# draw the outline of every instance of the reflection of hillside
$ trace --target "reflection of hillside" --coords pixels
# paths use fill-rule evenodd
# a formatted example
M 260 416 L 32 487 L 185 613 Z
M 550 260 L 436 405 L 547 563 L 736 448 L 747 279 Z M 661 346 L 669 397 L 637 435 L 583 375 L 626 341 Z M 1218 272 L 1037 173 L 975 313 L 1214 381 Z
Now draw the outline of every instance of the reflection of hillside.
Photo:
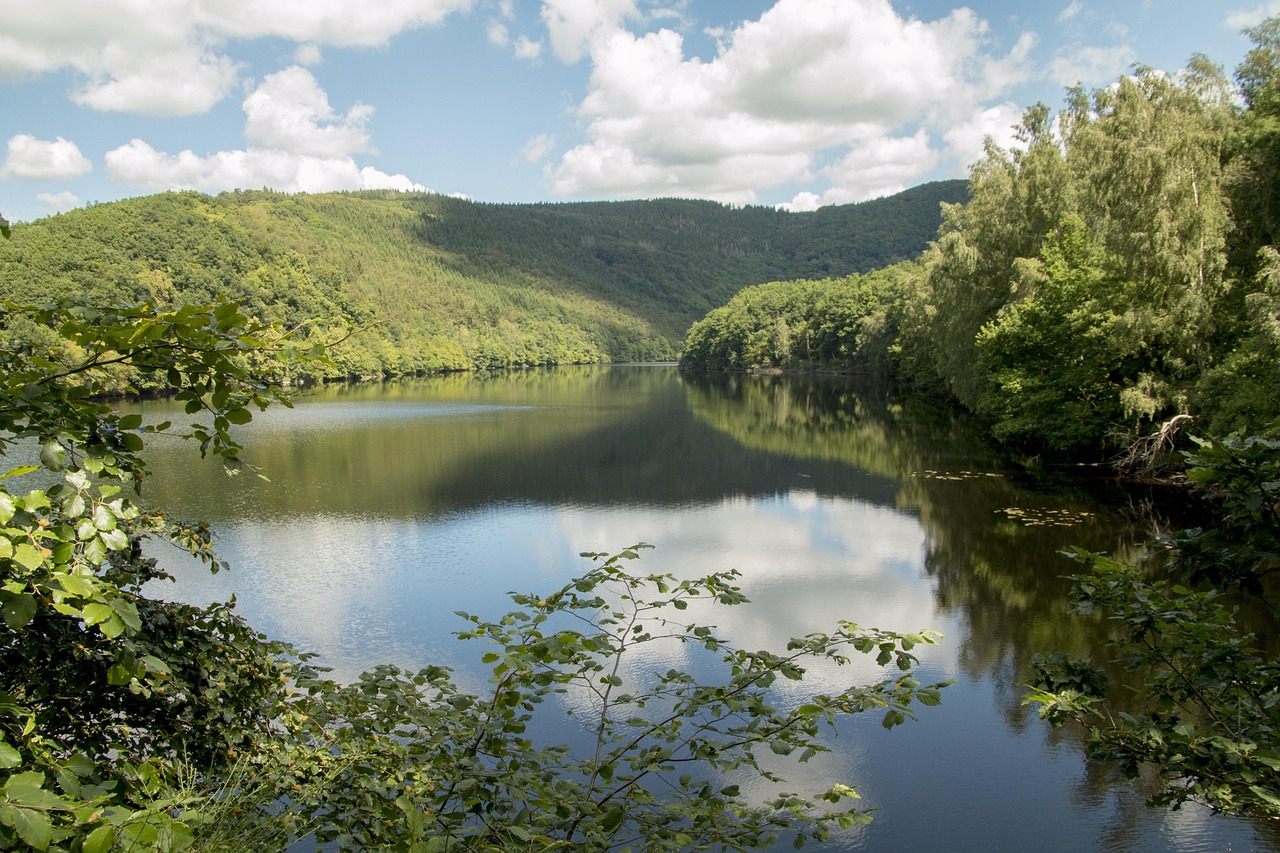
M 774 494 L 782 483 L 824 494 L 851 496 L 879 505 L 894 506 L 896 485 L 836 461 L 781 457 L 766 450 L 747 450 L 689 415 L 686 398 L 673 367 L 581 367 L 326 388 L 286 412 L 268 411 L 242 432 L 248 460 L 264 468 L 271 482 L 244 477 L 230 490 L 216 464 L 178 468 L 190 459 L 180 450 L 158 449 L 147 497 L 171 504 L 177 491 L 190 512 L 215 523 L 238 514 L 237 507 L 252 506 L 269 518 L 286 518 L 314 512 L 380 518 L 427 518 L 505 501 L 543 504 L 662 505 L 714 502 L 727 496 Z M 148 416 L 181 420 L 181 414 L 164 402 L 147 403 Z
M 924 570 L 934 581 L 938 608 L 958 614 L 969 628 L 959 648 L 958 665 L 972 678 L 993 678 L 1002 692 L 1002 711 L 1011 726 L 1023 727 L 1030 711 L 1019 703 L 1032 656 L 1061 650 L 1077 654 L 1098 650 L 1098 623 L 1070 615 L 1069 583 L 1064 577 L 1076 568 L 1058 552 L 1073 545 L 1113 552 L 1129 548 L 1135 535 L 1124 519 L 1079 493 L 1034 490 L 1004 474 L 995 455 L 959 417 L 890 405 L 840 379 L 734 376 L 688 382 L 689 407 L 697 416 L 744 446 L 792 456 L 839 462 L 898 481 L 897 506 L 918 516 L 926 535 Z

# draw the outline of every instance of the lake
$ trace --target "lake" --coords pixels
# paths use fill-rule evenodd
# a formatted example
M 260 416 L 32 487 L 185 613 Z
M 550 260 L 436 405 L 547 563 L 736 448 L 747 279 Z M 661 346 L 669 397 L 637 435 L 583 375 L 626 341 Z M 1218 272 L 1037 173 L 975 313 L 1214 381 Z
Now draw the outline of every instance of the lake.
M 689 576 L 736 568 L 751 605 L 715 611 L 715 624 L 740 647 L 783 649 L 788 637 L 834 628 L 839 620 L 902 631 L 939 630 L 944 640 L 922 653 L 921 680 L 955 679 L 938 708 L 921 708 L 918 720 L 885 732 L 876 713 L 844 721 L 825 753 L 790 775 L 816 791 L 839 781 L 857 787 L 875 820 L 834 837 L 825 850 L 1165 850 L 1190 851 L 1274 849 L 1278 835 L 1247 821 L 1221 819 L 1195 807 L 1169 812 L 1146 809 L 1142 790 L 1084 762 L 1078 732 L 1049 729 L 1021 699 L 1030 661 L 1037 652 L 1101 653 L 1099 624 L 1067 614 L 1070 562 L 1056 553 L 1071 545 L 1134 554 L 1157 510 L 1146 497 L 1067 480 L 1048 485 L 1006 468 L 954 413 L 888 404 L 839 380 L 749 376 L 683 377 L 671 366 L 601 366 L 458 376 L 324 388 L 300 398 L 294 409 L 271 409 L 241 430 L 247 458 L 271 478 L 225 478 L 216 462 L 201 465 L 192 446 L 153 439 L 146 500 L 212 524 L 230 571 L 210 576 L 175 551 L 156 555 L 180 580 L 152 592 L 198 604 L 235 595 L 239 610 L 259 631 L 317 653 L 341 680 L 379 663 L 456 666 L 463 684 L 483 685 L 482 645 L 456 641 L 460 609 L 493 619 L 510 609 L 506 591 L 550 592 L 590 566 L 578 554 L 650 543 L 637 567 Z M 816 669 L 784 702 L 874 676 L 874 667 L 861 662 L 850 669 Z M 180 409 L 162 400 L 137 404 L 148 418 L 182 420 Z M 667 669 L 667 660 L 639 660 L 634 666 Z

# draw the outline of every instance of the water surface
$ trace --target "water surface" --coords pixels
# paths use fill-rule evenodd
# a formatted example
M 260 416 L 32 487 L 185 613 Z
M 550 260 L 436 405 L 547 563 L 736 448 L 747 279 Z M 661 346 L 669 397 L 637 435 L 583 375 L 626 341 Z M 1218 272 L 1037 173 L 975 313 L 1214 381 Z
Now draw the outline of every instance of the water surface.
M 668 366 L 574 368 L 328 388 L 258 417 L 242 431 L 247 457 L 271 478 L 228 478 L 179 443 L 157 445 L 146 497 L 181 514 L 210 521 L 231 571 L 213 576 L 189 566 L 177 552 L 157 555 L 181 579 L 162 594 L 200 603 L 235 595 L 242 614 L 267 634 L 315 652 L 343 679 L 377 663 L 455 665 L 463 682 L 482 686 L 481 646 L 455 641 L 459 609 L 492 619 L 509 609 L 506 591 L 551 591 L 589 566 L 578 554 L 652 543 L 638 567 L 687 576 L 737 568 L 752 605 L 714 612 L 719 629 L 739 646 L 782 649 L 788 637 L 833 628 L 839 619 L 901 631 L 940 630 L 943 643 L 921 654 L 923 680 L 956 679 L 938 708 L 922 708 L 919 720 L 886 733 L 877 714 L 846 721 L 830 744 L 835 748 L 790 775 L 816 790 L 851 783 L 876 810 L 873 823 L 837 836 L 827 850 L 1240 850 L 1273 848 L 1276 840 L 1248 822 L 1223 820 L 1191 807 L 1173 813 L 1146 809 L 1141 791 L 1084 762 L 1076 733 L 1050 730 L 1021 701 L 1029 661 L 1036 652 L 1099 653 L 1099 625 L 1067 614 L 1068 562 L 1055 552 L 1072 544 L 1126 554 L 1146 535 L 1136 497 L 1100 495 L 1067 483 L 1049 488 L 1007 469 L 951 414 L 888 404 L 837 381 L 771 377 L 683 378 Z M 848 669 L 816 670 L 781 700 L 800 702 L 807 691 L 831 691 L 876 674 L 867 661 Z M 649 669 L 699 663 L 641 658 L 631 663 L 636 678 Z M 181 419 L 181 412 L 163 401 L 141 406 L 148 417 Z M 766 796 L 749 778 L 734 778 L 749 793 Z

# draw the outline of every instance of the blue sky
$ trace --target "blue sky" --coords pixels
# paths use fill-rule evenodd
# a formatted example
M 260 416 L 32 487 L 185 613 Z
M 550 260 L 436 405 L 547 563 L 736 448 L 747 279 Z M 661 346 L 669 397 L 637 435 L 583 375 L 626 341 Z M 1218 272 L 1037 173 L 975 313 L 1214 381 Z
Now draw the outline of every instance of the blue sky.
M 1050 3 L 975 0 L 964 7 L 939 0 L 364 0 L 0 0 L 0 213 L 24 221 L 82 205 L 170 189 L 271 188 L 288 192 L 377 187 L 424 189 L 494 202 L 679 196 L 804 209 L 880 196 L 930 180 L 964 176 L 985 134 L 1004 141 L 1023 108 L 1039 100 L 1057 108 L 1067 85 L 1106 86 L 1137 63 L 1175 72 L 1198 51 L 1231 72 L 1250 46 L 1239 30 L 1280 12 L 1280 0 L 1056 0 Z

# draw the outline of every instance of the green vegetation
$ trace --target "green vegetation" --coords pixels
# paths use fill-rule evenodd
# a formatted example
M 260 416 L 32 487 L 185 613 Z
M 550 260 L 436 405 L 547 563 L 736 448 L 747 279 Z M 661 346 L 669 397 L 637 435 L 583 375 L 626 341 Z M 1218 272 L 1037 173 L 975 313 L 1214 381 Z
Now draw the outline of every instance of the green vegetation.
M 1153 767 L 1162 785 L 1151 804 L 1165 806 L 1197 801 L 1217 810 L 1273 820 L 1280 816 L 1280 662 L 1236 618 L 1240 596 L 1260 599 L 1273 618 L 1276 604 L 1274 585 L 1266 583 L 1280 568 L 1280 440 L 1235 437 L 1203 443 L 1190 458 L 1190 478 L 1214 511 L 1214 524 L 1210 528 L 1187 530 L 1156 543 L 1169 565 L 1163 572 L 1077 549 L 1071 554 L 1092 572 L 1074 578 L 1078 612 L 1104 615 L 1115 628 L 1112 649 L 1101 660 L 1139 674 L 1140 691 L 1117 687 L 1105 669 L 1092 660 L 1072 660 L 1061 654 L 1036 662 L 1036 686 L 1027 700 L 1040 704 L 1040 714 L 1056 723 L 1072 720 L 1087 726 L 1089 752 L 1132 775 Z
M 157 432 L 190 438 L 234 473 L 242 467 L 231 430 L 279 398 L 270 381 L 324 357 L 278 326 L 256 323 L 230 303 L 108 309 L 65 300 L 43 308 L 4 303 L 4 321 L 24 334 L 5 336 L 0 354 L 0 450 L 39 450 L 39 463 L 0 476 L 0 847 L 84 852 L 275 847 L 309 834 L 340 849 L 451 850 L 588 849 L 683 850 L 694 844 L 747 851 L 785 833 L 800 843 L 870 818 L 849 806 L 857 793 L 843 783 L 811 798 L 790 792 L 769 767 L 783 755 L 802 763 L 824 750 L 821 731 L 844 715 L 879 709 L 889 729 L 912 717 L 915 704 L 937 705 L 940 685 L 922 685 L 912 674 L 915 647 L 937 642 L 928 632 L 899 634 L 846 624 L 792 640 L 781 653 L 737 648 L 704 623 L 713 608 L 745 603 L 732 572 L 691 579 L 623 570 L 644 545 L 613 555 L 585 554 L 597 565 L 558 591 L 513 596 L 518 609 L 494 622 L 470 615 L 462 638 L 489 642 L 490 686 L 477 694 L 463 690 L 441 666 L 412 673 L 381 666 L 345 687 L 324 678 L 301 654 L 256 634 L 226 603 L 203 607 L 168 603 L 146 595 L 144 584 L 166 577 L 146 551 L 174 543 L 219 569 L 206 527 L 173 521 L 132 494 L 146 479 L 143 443 Z M 769 689 L 778 679 L 801 681 L 810 662 L 843 665 L 857 652 L 891 669 L 880 681 L 784 704 Z M 99 400 L 132 374 L 175 387 L 191 423 L 147 425 Z M 657 674 L 630 666 L 639 649 L 654 643 L 672 645 L 717 674 L 702 680 L 676 668 Z M 533 723 L 564 701 L 592 735 L 578 748 L 542 741 L 546 730 Z M 718 774 L 739 770 L 774 787 L 767 795 L 718 782 Z M 57 482 L 13 485 L 24 474 Z
M 776 283 L 746 291 L 693 327 L 686 341 L 684 364 L 699 368 L 813 367 L 898 377 L 916 388 L 942 391 L 986 419 L 998 439 L 1024 448 L 1085 455 L 1124 446 L 1188 414 L 1208 431 L 1259 430 L 1280 415 L 1280 256 L 1276 252 L 1275 141 L 1280 130 L 1280 25 L 1275 18 L 1248 32 L 1257 44 L 1237 72 L 1242 109 L 1221 70 L 1199 56 L 1177 77 L 1146 68 L 1092 94 L 1074 88 L 1058 116 L 1039 104 L 1027 111 L 1011 151 L 991 145 L 972 171 L 968 202 L 946 206 L 939 237 L 916 263 L 835 281 Z
M 90 207 L 25 225 L 0 247 L 0 297 L 32 301 L 78 298 L 100 306 L 147 303 L 162 307 L 231 299 L 250 317 L 294 328 L 299 343 L 333 343 L 354 327 L 364 331 L 330 350 L 331 361 L 290 366 L 295 379 L 377 377 L 458 370 L 608 361 L 672 359 L 689 324 L 744 286 L 778 277 L 861 271 L 918 254 L 938 227 L 938 200 L 962 200 L 963 181 L 922 186 L 889 199 L 794 214 L 763 207 L 733 208 L 710 202 L 676 200 L 542 205 L 485 205 L 447 197 L 380 192 L 292 196 L 267 192 L 239 192 L 210 197 L 191 192 L 169 193 Z

